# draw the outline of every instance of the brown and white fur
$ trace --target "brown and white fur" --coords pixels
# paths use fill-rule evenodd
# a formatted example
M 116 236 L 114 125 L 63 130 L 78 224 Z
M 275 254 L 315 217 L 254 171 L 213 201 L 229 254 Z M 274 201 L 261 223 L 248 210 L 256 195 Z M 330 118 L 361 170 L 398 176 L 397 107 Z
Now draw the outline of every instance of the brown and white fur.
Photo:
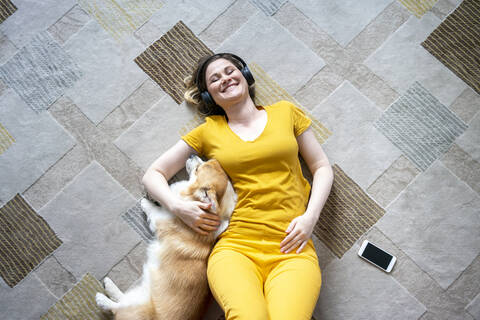
M 142 199 L 141 205 L 149 221 L 149 226 L 156 236 L 154 240 L 149 244 L 147 261 L 144 265 L 141 283 L 123 294 L 109 278 L 104 279 L 105 289 L 110 298 L 98 292 L 96 298 L 97 306 L 106 311 L 112 311 L 116 320 L 155 320 L 159 319 L 172 320 L 198 319 L 202 314 L 209 291 L 206 274 L 207 260 L 216 238 L 226 229 L 235 206 L 237 198 L 232 185 L 219 163 L 214 159 L 204 162 L 198 157 L 194 156 L 187 160 L 186 167 L 189 174 L 189 180 L 175 183 L 170 186 L 171 190 L 178 196 L 186 199 L 211 203 L 211 212 L 218 214 L 221 219 L 221 224 L 217 231 L 206 236 L 201 235 L 186 225 L 172 213 L 146 199 Z

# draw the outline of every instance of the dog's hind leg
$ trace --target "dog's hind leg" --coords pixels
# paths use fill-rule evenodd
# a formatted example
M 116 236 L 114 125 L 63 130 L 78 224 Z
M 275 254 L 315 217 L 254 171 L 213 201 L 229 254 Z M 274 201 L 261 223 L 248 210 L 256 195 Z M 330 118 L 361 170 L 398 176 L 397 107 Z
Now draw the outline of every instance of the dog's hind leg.
M 118 303 L 113 301 L 103 294 L 98 292 L 97 291 L 95 299 L 98 307 L 104 311 L 114 311 L 118 309 L 119 305 Z
M 122 299 L 124 295 L 122 291 L 118 288 L 110 278 L 106 277 L 105 276 L 104 282 L 104 286 L 106 291 L 110 298 L 117 302 L 118 302 Z

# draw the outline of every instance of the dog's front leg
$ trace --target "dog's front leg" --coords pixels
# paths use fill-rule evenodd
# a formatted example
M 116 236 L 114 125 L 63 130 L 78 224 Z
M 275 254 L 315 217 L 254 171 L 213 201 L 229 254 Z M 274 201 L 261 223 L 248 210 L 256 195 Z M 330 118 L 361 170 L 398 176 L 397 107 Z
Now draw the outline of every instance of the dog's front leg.
M 157 228 L 156 226 L 158 221 L 164 219 L 173 219 L 175 216 L 163 208 L 157 205 L 151 201 L 145 198 L 143 198 L 140 203 L 142 209 L 146 215 L 149 223 L 149 227 L 152 232 L 155 233 Z

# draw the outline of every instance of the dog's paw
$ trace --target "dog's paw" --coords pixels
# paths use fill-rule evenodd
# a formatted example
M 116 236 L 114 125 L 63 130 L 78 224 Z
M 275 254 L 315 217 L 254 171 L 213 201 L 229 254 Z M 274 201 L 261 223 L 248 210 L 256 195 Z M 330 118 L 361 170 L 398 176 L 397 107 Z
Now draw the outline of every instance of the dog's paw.
M 110 298 L 117 302 L 123 297 L 123 293 L 121 291 L 110 278 L 106 277 L 105 277 L 103 282 L 104 282 L 105 291 L 106 291 Z
M 116 303 L 110 300 L 108 297 L 101 293 L 97 292 L 95 297 L 96 303 L 99 308 L 104 311 L 110 311 L 116 307 Z
M 140 200 L 141 207 L 144 212 L 148 217 L 148 214 L 154 210 L 157 206 L 156 204 L 149 200 L 145 198 L 142 198 L 141 202 Z

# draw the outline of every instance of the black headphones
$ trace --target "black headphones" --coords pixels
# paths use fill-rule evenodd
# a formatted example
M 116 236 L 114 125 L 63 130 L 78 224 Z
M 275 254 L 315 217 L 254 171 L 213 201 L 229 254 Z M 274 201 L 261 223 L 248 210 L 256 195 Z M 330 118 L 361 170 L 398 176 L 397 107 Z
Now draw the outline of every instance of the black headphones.
M 212 107 L 216 105 L 215 101 L 207 90 L 205 80 L 200 81 L 200 77 L 204 72 L 206 67 L 211 60 L 219 56 L 227 55 L 230 56 L 236 60 L 242 65 L 240 70 L 242 74 L 246 80 L 248 85 L 252 85 L 255 81 L 253 76 L 247 65 L 241 58 L 236 55 L 229 53 L 218 53 L 211 56 L 203 62 L 201 66 L 198 67 L 196 75 L 196 84 L 200 91 L 201 98 L 207 107 Z M 205 84 L 203 89 L 200 85 L 203 82 Z

